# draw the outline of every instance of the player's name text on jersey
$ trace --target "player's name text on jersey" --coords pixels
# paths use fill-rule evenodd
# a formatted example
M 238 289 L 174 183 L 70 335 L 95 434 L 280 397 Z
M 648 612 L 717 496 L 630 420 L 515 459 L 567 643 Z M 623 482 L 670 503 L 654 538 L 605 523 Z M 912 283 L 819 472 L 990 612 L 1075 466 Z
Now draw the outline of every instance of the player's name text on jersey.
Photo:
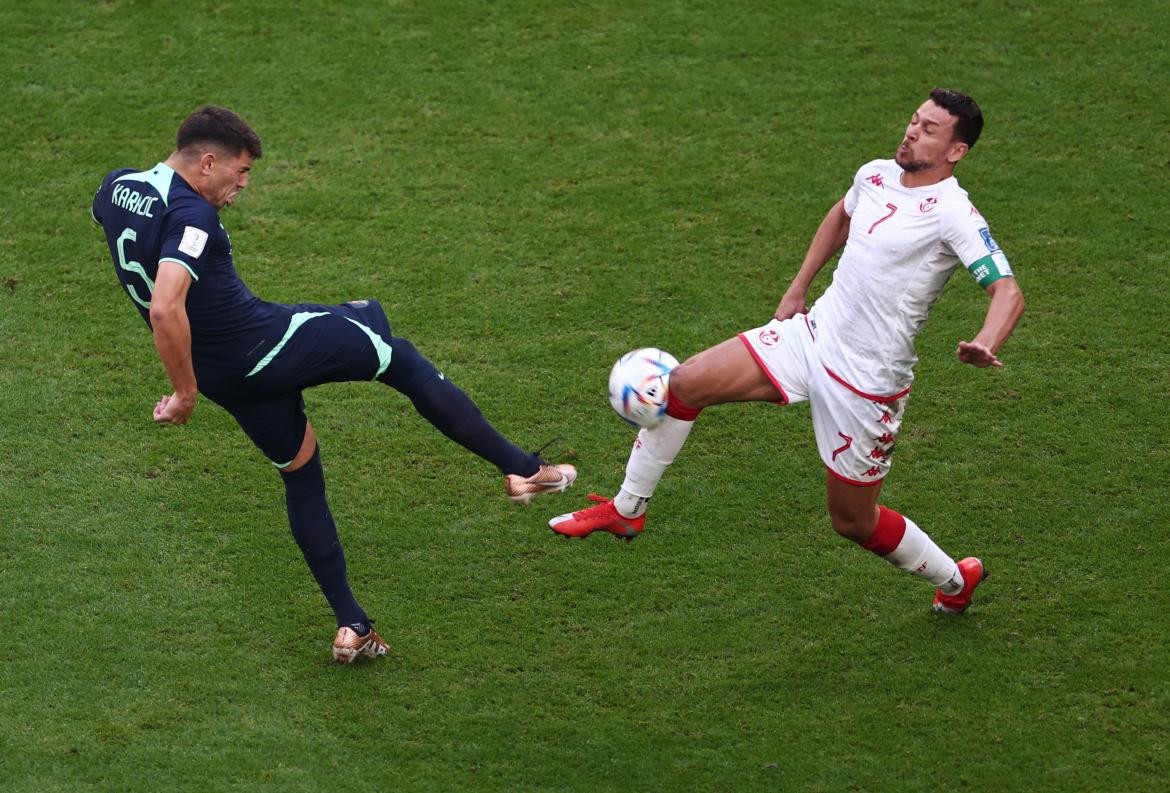
M 128 211 L 144 217 L 153 218 L 154 216 L 151 211 L 154 204 L 160 197 L 144 195 L 124 185 L 115 184 L 111 192 L 111 203 Z

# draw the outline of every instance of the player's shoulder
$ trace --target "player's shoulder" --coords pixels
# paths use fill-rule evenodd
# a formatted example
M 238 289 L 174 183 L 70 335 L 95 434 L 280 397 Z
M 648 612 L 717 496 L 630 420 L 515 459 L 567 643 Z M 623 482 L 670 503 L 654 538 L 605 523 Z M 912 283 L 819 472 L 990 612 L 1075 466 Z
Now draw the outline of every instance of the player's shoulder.
M 104 177 L 102 181 L 102 186 L 107 185 L 120 178 L 121 177 L 135 172 L 135 168 L 125 167 L 109 171 Z
M 978 210 L 972 202 L 968 193 L 955 178 L 951 177 L 939 184 L 939 200 L 941 213 L 953 221 L 959 221 L 986 224 Z
M 888 181 L 899 173 L 900 169 L 893 159 L 875 159 L 864 164 L 855 172 L 854 183 L 867 182 L 880 186 L 884 182 Z
M 134 173 L 136 169 L 130 168 L 118 168 L 106 173 L 95 192 L 96 195 L 102 195 L 110 189 L 110 186 L 123 177 Z
M 942 193 L 940 202 L 940 216 L 943 236 L 954 243 L 959 240 L 966 240 L 967 252 L 980 251 L 986 246 L 986 253 L 999 253 L 999 247 L 992 238 L 988 222 L 972 202 L 967 192 L 952 178 L 950 183 Z
M 111 184 L 116 183 L 124 185 L 131 189 L 158 195 L 169 208 L 177 205 L 204 206 L 214 212 L 214 208 L 166 163 L 161 162 L 145 170 L 137 170 L 129 168 L 114 171 L 106 177 Z
M 970 200 L 966 189 L 961 186 L 957 178 L 953 175 L 939 183 L 939 190 L 942 195 L 955 202 L 965 201 L 969 203 Z
M 131 168 L 120 168 L 110 171 L 105 175 L 95 191 L 91 205 L 91 215 L 95 223 L 100 223 L 103 215 L 101 208 L 108 200 L 108 196 L 112 185 L 120 178 L 128 174 L 134 173 L 135 169 Z

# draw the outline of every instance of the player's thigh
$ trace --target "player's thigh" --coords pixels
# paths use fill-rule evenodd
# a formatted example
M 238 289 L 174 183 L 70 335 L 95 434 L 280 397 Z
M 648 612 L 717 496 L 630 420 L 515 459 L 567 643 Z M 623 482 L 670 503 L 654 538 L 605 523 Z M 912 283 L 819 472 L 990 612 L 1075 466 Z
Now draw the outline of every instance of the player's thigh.
M 729 402 L 748 401 L 782 401 L 783 395 L 757 364 L 741 340 L 736 336 L 690 357 L 670 373 L 670 390 L 682 403 L 698 408 Z
M 784 405 L 807 400 L 808 363 L 813 342 L 801 317 L 781 321 L 774 320 L 765 325 L 742 333 L 689 359 L 683 366 L 684 375 L 693 373 L 693 387 L 685 376 L 680 400 L 697 407 L 724 402 L 743 401 L 769 401 Z M 677 388 L 676 375 L 672 372 L 670 384 L 672 389 Z
M 904 396 L 892 402 L 881 402 L 858 395 L 831 378 L 821 368 L 810 374 L 809 399 L 818 451 L 830 474 L 848 484 L 860 486 L 869 486 L 881 482 L 888 473 L 903 414 L 908 397 Z
M 307 460 L 304 447 L 310 441 L 311 431 L 304 409 L 304 403 L 300 392 L 296 391 L 257 399 L 242 397 L 225 399 L 219 402 L 235 419 L 245 433 L 267 458 L 282 470 L 290 470 Z M 315 437 L 308 451 L 309 457 L 315 444 Z
M 389 367 L 392 356 L 390 329 L 380 306 L 374 301 L 355 301 L 337 306 L 306 304 L 294 307 L 293 323 L 283 339 L 245 379 L 252 392 L 258 394 L 279 394 L 329 382 L 363 381 L 377 378 Z

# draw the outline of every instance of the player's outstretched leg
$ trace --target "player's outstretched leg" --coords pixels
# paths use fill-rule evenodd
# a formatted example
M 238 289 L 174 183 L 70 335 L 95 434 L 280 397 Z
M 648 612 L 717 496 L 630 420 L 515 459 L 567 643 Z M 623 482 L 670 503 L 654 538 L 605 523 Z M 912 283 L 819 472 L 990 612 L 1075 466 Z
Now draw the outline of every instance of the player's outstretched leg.
M 622 487 L 612 502 L 598 497 L 596 506 L 555 517 L 549 523 L 551 529 L 562 536 L 582 537 L 597 531 L 605 531 L 628 539 L 643 531 L 647 505 L 667 467 L 673 462 L 686 440 L 700 411 L 707 406 L 738 401 L 778 401 L 787 399 L 757 362 L 740 337 L 733 337 L 690 358 L 670 373 L 665 420 L 654 428 L 640 431 L 630 454 Z
M 632 448 L 626 468 L 626 477 L 617 496 L 612 500 L 590 493 L 589 498 L 598 503 L 592 507 L 554 517 L 548 523 L 555 533 L 568 537 L 584 537 L 596 531 L 603 531 L 628 540 L 639 534 L 644 528 L 647 505 L 667 467 L 672 463 L 688 437 L 699 410 L 684 405 L 671 390 L 668 394 L 667 413 L 662 423 L 652 429 L 640 430 Z
M 379 380 L 407 396 L 421 415 L 450 439 L 496 466 L 504 475 L 505 492 L 509 499 L 518 503 L 527 503 L 540 494 L 562 492 L 576 480 L 576 468 L 570 464 L 548 464 L 536 454 L 524 451 L 506 439 L 488 422 L 472 399 L 450 381 L 406 339 L 393 336 L 391 344 L 393 352 L 390 366 Z
M 373 629 L 370 620 L 352 593 L 347 577 L 345 557 L 327 501 L 319 449 L 315 448 L 312 457 L 302 466 L 292 471 L 281 471 L 285 489 L 287 512 L 292 533 L 315 579 L 335 614 L 339 631 L 333 645 L 333 657 L 351 664 L 361 654 L 372 658 L 383 654 L 390 648 Z

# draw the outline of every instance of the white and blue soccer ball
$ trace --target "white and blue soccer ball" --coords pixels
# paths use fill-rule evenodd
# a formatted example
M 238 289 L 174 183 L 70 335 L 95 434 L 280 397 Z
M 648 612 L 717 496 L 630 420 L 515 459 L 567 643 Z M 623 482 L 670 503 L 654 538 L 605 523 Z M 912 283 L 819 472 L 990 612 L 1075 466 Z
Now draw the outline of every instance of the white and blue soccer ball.
M 614 364 L 609 377 L 609 399 L 613 408 L 622 419 L 637 427 L 652 428 L 662 422 L 667 406 L 670 372 L 680 364 L 672 355 L 660 349 L 651 347 L 634 350 L 624 355 Z

